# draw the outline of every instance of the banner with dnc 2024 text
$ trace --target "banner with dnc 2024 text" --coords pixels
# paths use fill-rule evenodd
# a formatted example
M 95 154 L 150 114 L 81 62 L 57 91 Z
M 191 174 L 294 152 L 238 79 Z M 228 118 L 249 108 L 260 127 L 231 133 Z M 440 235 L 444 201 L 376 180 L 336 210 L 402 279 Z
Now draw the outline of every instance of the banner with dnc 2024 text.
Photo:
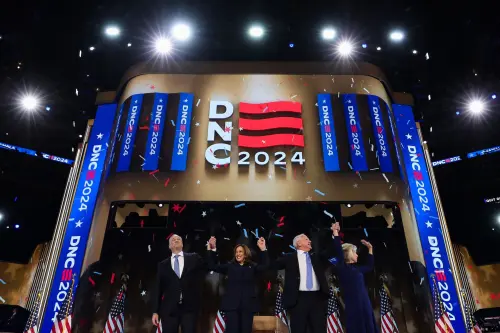
M 435 199 L 430 179 L 411 106 L 394 104 L 393 109 L 396 121 L 396 127 L 400 138 L 404 165 L 406 172 L 423 251 L 430 283 L 432 288 L 432 277 L 435 279 L 441 300 L 456 333 L 466 332 L 459 302 L 459 293 L 453 279 L 449 260 L 446 250 Z
M 73 294 L 78 284 L 85 253 L 86 246 L 89 235 L 91 224 L 104 167 L 108 145 L 116 110 L 116 104 L 99 105 L 89 139 L 81 171 L 76 189 L 60 255 L 55 274 L 51 286 L 40 332 L 50 332 L 64 301 L 69 293 L 73 278 Z

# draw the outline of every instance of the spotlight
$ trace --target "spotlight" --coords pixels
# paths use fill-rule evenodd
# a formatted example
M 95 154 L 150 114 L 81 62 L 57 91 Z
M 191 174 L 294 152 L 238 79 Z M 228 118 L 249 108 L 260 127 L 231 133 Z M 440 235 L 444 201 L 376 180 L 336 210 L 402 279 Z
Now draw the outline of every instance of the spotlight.
M 89 51 L 94 51 L 95 49 L 94 45 L 93 47 L 92 45 L 90 48 L 89 46 Z
M 456 115 L 460 115 L 460 111 L 456 111 Z
M 349 208 L 353 207 L 352 206 L 352 205 L 348 203 L 348 204 L 345 205 Z
M 381 47 L 377 47 L 376 49 L 377 51 L 381 51 L 382 48 Z
M 19 229 L 20 225 L 18 224 L 17 223 L 14 227 L 17 229 Z
M 2 221 L 4 216 L 2 215 L 4 214 L 0 213 L 0 221 Z
M 158 38 L 155 43 L 155 48 L 157 53 L 161 54 L 166 55 L 170 53 L 172 49 L 172 43 L 169 39 L 165 38 L 161 37 L 163 38 Z
M 493 99 L 496 99 L 497 98 L 496 94 L 494 94 L 490 97 Z
M 290 48 L 293 48 L 294 46 L 293 42 L 292 44 L 291 42 L 289 45 Z
M 332 28 L 324 28 L 322 32 L 322 36 L 323 40 L 333 40 L 336 36 L 336 31 Z
M 417 50 L 413 50 L 412 52 L 414 55 L 418 54 L 418 51 Z
M 127 47 L 131 47 L 132 45 L 132 43 L 128 43 L 127 46 Z
M 50 111 L 51 109 L 51 107 L 50 106 L 46 106 L 45 110 L 46 108 L 46 111 Z
M 188 25 L 184 24 L 176 24 L 172 29 L 172 36 L 176 39 L 180 41 L 185 41 L 189 39 L 191 35 L 191 29 Z
M 109 26 L 105 28 L 105 33 L 108 37 L 112 37 L 113 38 L 119 36 L 121 31 L 120 30 L 117 26 Z
M 390 39 L 395 42 L 399 42 L 403 40 L 404 38 L 404 33 L 398 30 L 390 33 Z
M 264 30 L 261 26 L 257 25 L 253 25 L 255 26 L 250 27 L 248 31 L 249 36 L 255 39 L 261 38 L 264 34 Z
M 367 44 L 362 44 L 362 48 L 365 49 L 367 48 Z
M 348 41 L 343 41 L 339 43 L 337 47 L 337 53 L 342 57 L 348 57 L 352 55 L 354 48 L 352 43 Z
M 27 111 L 34 111 L 39 105 L 39 100 L 36 96 L 27 94 L 21 98 L 21 108 Z
M 161 202 L 159 205 L 158 203 L 158 207 L 161 207 L 159 208 L 163 207 L 163 205 Z
M 476 99 L 469 102 L 468 107 L 469 111 L 473 113 L 474 114 L 479 114 L 483 112 L 485 108 L 485 103 L 480 100 Z

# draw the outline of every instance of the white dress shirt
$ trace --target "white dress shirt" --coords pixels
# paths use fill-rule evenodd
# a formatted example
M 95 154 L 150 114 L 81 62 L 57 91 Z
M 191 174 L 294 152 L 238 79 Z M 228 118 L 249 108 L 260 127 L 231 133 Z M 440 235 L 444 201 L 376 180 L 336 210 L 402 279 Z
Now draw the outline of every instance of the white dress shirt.
M 184 266 L 184 258 L 183 251 L 182 251 L 178 253 L 179 257 L 178 256 L 179 266 L 179 270 L 180 274 L 179 279 L 182 275 Z M 171 258 L 171 265 L 172 269 L 174 272 L 175 274 L 174 264 L 175 266 L 175 255 L 173 254 Z
M 307 273 L 306 252 L 301 250 L 297 250 L 298 261 L 300 274 L 300 278 L 299 291 L 316 291 L 320 290 L 319 283 L 316 275 L 314 271 L 314 267 L 312 267 L 312 278 L 313 284 L 312 289 L 307 289 Z

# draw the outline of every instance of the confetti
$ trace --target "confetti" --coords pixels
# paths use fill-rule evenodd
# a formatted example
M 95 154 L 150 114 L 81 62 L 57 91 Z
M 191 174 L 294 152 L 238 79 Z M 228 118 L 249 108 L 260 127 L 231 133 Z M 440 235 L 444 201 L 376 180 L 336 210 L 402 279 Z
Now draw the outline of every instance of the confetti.
M 284 226 L 285 223 L 282 222 L 282 223 L 277 224 L 277 227 L 280 227 Z
M 173 234 L 174 233 L 170 233 L 166 238 L 166 240 L 170 240 L 169 239 Z
M 148 252 L 151 252 L 151 245 L 148 245 Z
M 169 178 L 165 181 L 164 186 L 165 187 L 167 187 L 170 181 L 170 178 Z
M 238 204 L 233 207 L 238 208 L 245 206 L 245 203 L 240 203 L 242 204 Z
M 257 234 L 253 231 L 251 231 L 252 234 L 257 238 L 258 238 Z
M 153 175 L 158 172 L 159 172 L 159 169 L 157 169 L 148 173 L 150 174 L 148 175 Z
M 196 107 L 198 107 L 201 101 L 201 99 L 198 99 L 197 104 L 196 102 Z
M 324 210 L 324 214 L 330 217 L 331 218 L 333 218 L 333 215 L 326 210 Z
M 424 280 L 424 277 L 421 277 L 420 282 L 420 284 L 421 286 Z
M 278 233 L 274 234 L 275 236 L 283 238 L 284 236 L 280 234 L 276 234 Z
M 411 264 L 408 260 L 408 263 L 411 273 L 413 273 L 412 266 L 411 268 Z
M 115 273 L 112 273 L 110 283 L 113 284 L 115 279 Z
M 172 126 L 176 127 L 175 126 L 175 123 L 172 119 L 171 122 Z
M 95 282 L 90 276 L 88 279 L 89 281 L 92 285 L 93 286 L 95 286 Z
M 102 274 L 101 272 L 94 271 L 93 274 L 99 275 L 103 275 Z
M 367 238 L 368 237 L 369 237 L 368 233 L 366 229 L 367 228 L 364 228 L 364 232 Z
M 383 242 L 384 247 L 387 248 L 387 246 L 385 242 Z
M 293 95 L 289 98 L 291 99 L 293 99 L 298 96 L 296 95 Z
M 7 303 L 6 302 L 0 295 L 0 299 L 3 303 Z
M 247 237 L 248 239 L 248 234 L 246 229 L 243 229 L 243 231 L 246 239 Z
M 188 140 L 187 144 L 189 145 L 190 143 L 191 137 L 189 137 Z
M 267 286 L 267 291 L 270 292 L 271 290 L 271 286 L 272 286 L 270 281 L 268 281 Z
M 224 237 L 224 239 L 229 241 L 230 239 L 231 238 Z
M 362 89 L 364 90 L 368 93 L 371 93 L 365 88 Z
M 389 181 L 386 175 L 384 174 L 386 173 L 382 173 L 383 176 L 387 183 L 389 183 Z
M 359 171 L 356 171 L 356 173 L 359 177 L 361 181 L 362 179 L 362 177 Z
M 352 165 L 351 166 L 350 162 L 348 162 L 348 165 L 351 170 L 353 170 Z
M 289 245 L 290 248 L 294 250 L 296 250 L 296 249 L 293 245 Z
M 379 169 L 378 167 L 377 167 L 375 168 L 371 168 L 370 171 L 380 170 Z
M 255 230 L 256 238 L 259 238 L 258 229 L 257 227 Z
M 317 189 L 314 190 L 314 191 L 319 194 L 323 196 L 325 196 L 325 193 L 322 192 Z

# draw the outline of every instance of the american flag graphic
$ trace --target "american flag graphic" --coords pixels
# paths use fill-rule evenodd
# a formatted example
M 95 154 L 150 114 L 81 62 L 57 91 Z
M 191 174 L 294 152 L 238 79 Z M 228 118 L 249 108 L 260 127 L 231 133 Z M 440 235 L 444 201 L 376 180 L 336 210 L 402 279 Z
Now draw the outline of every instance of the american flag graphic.
M 160 320 L 156 330 L 156 333 L 162 333 L 162 327 L 161 318 Z
M 444 310 L 442 302 L 439 293 L 436 283 L 435 278 L 433 278 L 433 299 L 434 311 L 435 329 L 437 333 L 450 333 L 455 332 L 446 312 Z
M 214 322 L 213 333 L 221 333 L 225 332 L 226 327 L 225 320 L 225 313 L 219 310 L 217 313 L 216 317 Z
M 303 127 L 301 103 L 285 101 L 258 104 L 242 103 L 239 104 L 239 126 L 240 130 L 238 138 L 238 146 L 249 148 L 264 148 L 278 146 L 289 146 L 304 147 L 304 138 L 302 132 Z
M 332 286 L 330 289 L 328 304 L 327 315 L 327 333 L 342 333 L 344 332 L 341 324 L 339 312 L 339 305 L 337 297 L 335 292 L 335 288 Z
M 62 304 L 61 309 L 58 313 L 55 321 L 51 330 L 51 333 L 71 333 L 72 319 L 73 292 L 74 286 L 74 281 L 75 275 L 73 275 L 71 283 L 66 296 Z
M 103 333 L 124 333 L 124 313 L 125 307 L 126 289 L 126 285 L 123 283 L 118 294 L 115 298 L 112 305 Z
M 392 302 L 390 298 L 389 293 L 385 284 L 386 283 L 382 283 L 379 293 L 380 293 L 381 307 L 381 325 L 382 333 L 394 333 L 399 332 L 394 316 L 392 308 Z
M 275 316 L 280 319 L 283 323 L 285 325 L 288 327 L 288 320 L 287 316 L 286 311 L 283 307 L 282 302 L 282 296 L 283 292 L 281 284 L 279 284 L 278 287 L 278 291 L 276 297 L 275 312 Z
M 40 295 L 38 295 L 35 303 L 33 307 L 33 311 L 30 314 L 24 333 L 38 333 L 38 329 L 37 325 L 38 319 L 38 315 L 40 300 Z

